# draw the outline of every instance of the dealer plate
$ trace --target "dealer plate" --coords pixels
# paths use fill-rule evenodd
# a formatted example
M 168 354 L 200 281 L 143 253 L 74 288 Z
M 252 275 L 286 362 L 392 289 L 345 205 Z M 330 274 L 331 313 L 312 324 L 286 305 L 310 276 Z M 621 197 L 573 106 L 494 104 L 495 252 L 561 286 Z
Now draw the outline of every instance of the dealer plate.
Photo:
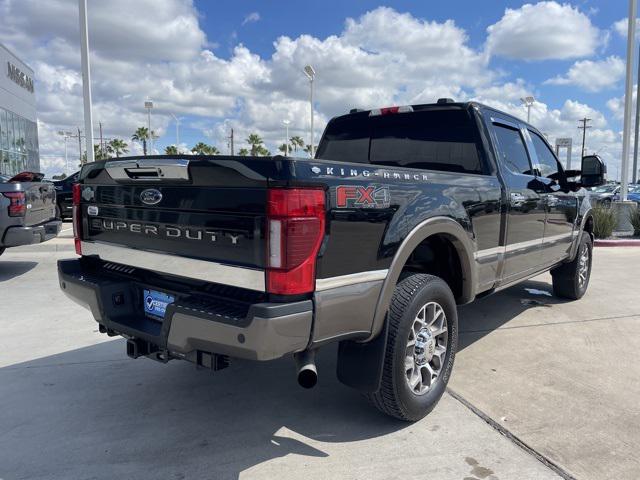
M 163 319 L 165 315 L 167 306 L 175 301 L 175 297 L 166 293 L 154 290 L 148 290 L 144 289 L 144 310 L 146 314 Z

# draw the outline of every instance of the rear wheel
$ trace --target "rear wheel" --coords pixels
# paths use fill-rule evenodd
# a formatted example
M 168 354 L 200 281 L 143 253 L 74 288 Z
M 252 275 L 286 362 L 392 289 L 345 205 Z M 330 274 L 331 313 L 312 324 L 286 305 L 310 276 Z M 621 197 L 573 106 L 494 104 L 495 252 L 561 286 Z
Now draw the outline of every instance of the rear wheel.
M 562 265 L 556 268 L 551 271 L 553 283 L 554 294 L 559 297 L 575 300 L 580 299 L 586 292 L 589 283 L 592 264 L 592 241 L 590 235 L 586 232 L 584 232 L 581 239 L 577 254 L 573 261 Z
M 401 281 L 396 288 L 388 314 L 389 329 L 380 390 L 367 396 L 377 408 L 388 415 L 407 421 L 419 420 L 433 409 L 444 392 L 453 366 L 458 339 L 456 306 L 454 296 L 447 284 L 441 279 L 432 275 L 414 274 Z

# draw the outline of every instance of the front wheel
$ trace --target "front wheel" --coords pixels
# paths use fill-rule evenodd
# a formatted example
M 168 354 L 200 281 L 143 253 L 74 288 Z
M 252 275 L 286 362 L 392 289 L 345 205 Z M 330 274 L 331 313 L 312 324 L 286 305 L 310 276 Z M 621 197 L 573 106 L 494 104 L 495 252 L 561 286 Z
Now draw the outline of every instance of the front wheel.
M 367 396 L 374 405 L 384 413 L 405 421 L 416 421 L 428 414 L 435 406 L 444 393 L 453 365 L 458 342 L 457 310 L 454 297 L 448 285 L 441 278 L 424 274 L 413 274 L 401 281 L 396 288 L 391 303 L 388 316 L 389 327 L 381 385 L 378 391 Z
M 562 265 L 556 268 L 551 270 L 554 294 L 559 297 L 574 300 L 580 299 L 586 292 L 589 283 L 592 265 L 592 256 L 593 250 L 591 237 L 587 232 L 583 232 L 576 256 L 573 261 Z

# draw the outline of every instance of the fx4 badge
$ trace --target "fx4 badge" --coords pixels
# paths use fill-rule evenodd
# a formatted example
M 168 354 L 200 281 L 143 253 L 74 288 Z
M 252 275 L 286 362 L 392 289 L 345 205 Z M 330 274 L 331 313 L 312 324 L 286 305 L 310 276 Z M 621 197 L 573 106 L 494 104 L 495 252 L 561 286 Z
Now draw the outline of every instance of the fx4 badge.
M 390 207 L 390 193 L 388 187 L 384 186 L 337 186 L 335 190 L 336 199 L 336 208 L 364 208 L 381 209 Z

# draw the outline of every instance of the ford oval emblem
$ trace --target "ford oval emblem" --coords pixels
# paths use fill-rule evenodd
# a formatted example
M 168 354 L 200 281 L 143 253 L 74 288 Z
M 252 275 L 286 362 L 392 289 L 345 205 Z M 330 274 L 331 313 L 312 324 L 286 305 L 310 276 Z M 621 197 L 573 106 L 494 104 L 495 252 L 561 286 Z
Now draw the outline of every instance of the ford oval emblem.
M 147 189 L 142 191 L 140 195 L 140 199 L 144 204 L 149 205 L 156 205 L 162 200 L 163 196 L 159 190 L 155 189 Z

